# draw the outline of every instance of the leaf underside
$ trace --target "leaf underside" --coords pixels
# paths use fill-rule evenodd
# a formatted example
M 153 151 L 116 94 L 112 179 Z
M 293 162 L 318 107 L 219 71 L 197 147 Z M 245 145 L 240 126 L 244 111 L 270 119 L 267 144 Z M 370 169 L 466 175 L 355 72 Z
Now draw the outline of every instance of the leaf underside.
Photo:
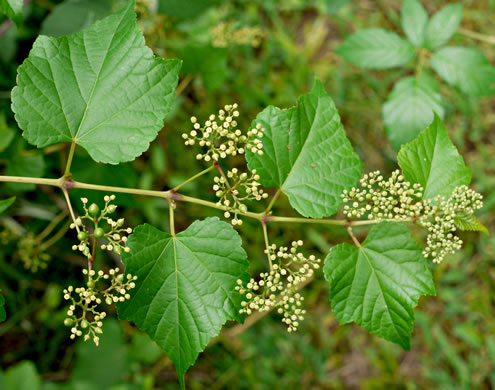
M 131 300 L 118 305 L 119 317 L 133 322 L 150 336 L 166 353 L 174 363 L 181 381 L 185 372 L 195 361 L 198 355 L 213 337 L 219 333 L 223 324 L 228 320 L 241 320 L 239 313 L 241 296 L 235 289 L 236 281 L 249 279 L 246 254 L 242 248 L 240 236 L 231 226 L 215 217 L 195 222 L 186 230 L 173 237 L 149 225 L 142 225 L 136 228 L 127 242 L 132 251 L 123 255 L 122 259 L 126 267 L 126 272 L 138 276 Z
M 414 308 L 422 295 L 435 295 L 435 289 L 431 273 L 419 247 L 412 237 L 407 227 L 394 222 L 382 222 L 372 228 L 360 249 L 346 243 L 333 247 L 326 258 L 324 269 L 325 277 L 330 283 L 331 292 L 330 297 L 333 311 L 340 324 L 354 322 L 365 328 L 370 332 L 400 345 L 406 350 L 410 349 L 410 338 L 414 325 Z
M 469 185 L 471 178 L 471 172 L 466 166 L 463 159 L 450 139 L 446 130 L 439 117 L 436 114 L 433 121 L 416 139 L 402 147 L 398 155 L 398 162 L 406 179 L 413 183 L 418 183 L 422 185 L 424 189 L 423 197 L 426 199 L 432 199 L 438 195 L 448 198 L 456 187 L 463 185 Z
M 143 35 L 137 27 L 133 0 L 122 11 L 98 21 L 89 28 L 69 36 L 57 38 L 40 36 L 35 42 L 29 56 L 18 69 L 17 85 L 12 92 L 12 109 L 27 141 L 39 148 L 62 142 L 74 142 L 86 149 L 95 161 L 114 164 L 132 160 L 148 149 L 149 145 L 163 126 L 163 121 L 170 109 L 178 79 L 180 61 L 157 59 L 145 44 Z
M 256 169 L 262 185 L 279 188 L 289 197 L 290 204 L 304 217 L 319 218 L 334 215 L 342 201 L 340 195 L 344 189 L 348 189 L 356 184 L 362 173 L 362 163 L 350 144 L 333 101 L 326 93 L 321 83 L 317 80 L 311 92 L 300 97 L 295 107 L 283 110 L 271 105 L 260 113 L 254 121 L 253 126 L 259 123 L 266 129 L 262 138 L 264 155 L 260 156 L 249 151 L 247 153 L 248 166 L 251 170 Z

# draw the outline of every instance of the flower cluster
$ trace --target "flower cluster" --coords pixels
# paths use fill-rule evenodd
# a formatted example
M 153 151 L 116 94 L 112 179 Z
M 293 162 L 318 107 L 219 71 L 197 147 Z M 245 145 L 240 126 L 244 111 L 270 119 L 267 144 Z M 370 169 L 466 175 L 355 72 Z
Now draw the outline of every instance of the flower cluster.
M 423 188 L 418 184 L 412 184 L 406 181 L 397 169 L 386 181 L 379 171 L 366 174 L 361 179 L 359 188 L 353 188 L 349 191 L 343 190 L 344 214 L 349 218 L 358 218 L 363 217 L 375 220 L 413 221 L 428 230 L 427 242 L 423 254 L 426 258 L 431 257 L 434 263 L 440 263 L 447 254 L 452 254 L 461 248 L 462 240 L 454 234 L 457 229 L 455 221 L 456 217 L 463 215 L 471 215 L 483 206 L 481 195 L 465 186 L 456 187 L 449 199 L 439 195 L 433 199 L 423 199 Z
M 23 263 L 25 268 L 29 270 L 34 273 L 41 269 L 46 269 L 48 263 L 51 259 L 51 256 L 43 250 L 43 246 L 32 232 L 28 232 L 25 236 L 20 237 L 17 244 L 18 250 L 18 255 L 20 259 Z
M 258 47 L 260 44 L 263 37 L 263 30 L 257 26 L 253 27 L 247 26 L 236 28 L 231 21 L 230 21 L 220 23 L 211 29 L 210 32 L 212 39 L 212 45 L 215 47 L 227 47 L 230 45 L 249 45 L 253 47 Z
M 106 273 L 102 271 L 97 271 L 84 269 L 83 274 L 87 276 L 88 280 L 86 286 L 75 288 L 72 285 L 63 291 L 65 300 L 71 301 L 64 324 L 71 327 L 71 340 L 84 335 L 84 342 L 92 338 L 95 344 L 99 345 L 99 339 L 98 335 L 102 334 L 102 321 L 107 315 L 105 311 L 99 308 L 103 301 L 108 305 L 119 302 L 123 302 L 130 299 L 130 295 L 128 291 L 134 288 L 137 277 L 129 274 L 125 277 L 118 267 Z M 95 285 L 100 284 L 106 280 L 110 284 L 105 290 L 97 289 Z
M 251 173 L 241 172 L 236 168 L 228 171 L 226 176 L 218 176 L 214 178 L 214 182 L 213 189 L 216 195 L 220 199 L 216 204 L 225 206 L 227 209 L 224 214 L 225 218 L 230 218 L 232 213 L 234 215 L 232 221 L 232 225 L 242 225 L 242 220 L 238 218 L 238 213 L 244 213 L 248 211 L 245 202 L 253 200 L 258 200 L 265 199 L 269 196 L 260 187 L 259 181 L 260 177 L 255 170 L 249 172 Z
M 429 200 L 427 202 L 426 213 L 418 219 L 418 223 L 429 231 L 427 238 L 427 245 L 422 254 L 427 258 L 431 257 L 434 263 L 440 263 L 447 254 L 452 254 L 461 248 L 463 242 L 455 233 L 457 229 L 455 221 L 456 217 L 460 215 L 471 215 L 483 206 L 482 195 L 464 185 L 455 188 L 448 200 L 441 196 L 437 196 L 433 201 Z
M 239 115 L 239 111 L 237 111 L 237 104 L 227 105 L 219 111 L 217 116 L 212 114 L 202 127 L 195 116 L 190 118 L 194 128 L 188 133 L 183 133 L 182 136 L 185 141 L 185 145 L 193 145 L 198 144 L 202 147 L 206 147 L 207 151 L 204 153 L 197 154 L 196 158 L 207 162 L 212 160 L 217 161 L 228 156 L 234 156 L 238 154 L 244 154 L 247 149 L 262 156 L 263 145 L 260 139 L 263 135 L 264 131 L 260 123 L 256 127 L 250 130 L 245 135 L 241 130 L 237 128 L 238 124 L 236 119 Z
M 367 219 L 393 219 L 399 221 L 407 220 L 422 215 L 423 211 L 423 203 L 416 201 L 422 198 L 423 192 L 423 188 L 418 183 L 412 184 L 404 179 L 399 170 L 395 170 L 387 181 L 383 176 L 377 171 L 366 174 L 361 178 L 359 187 L 350 189 L 350 191 L 344 190 L 341 196 L 345 204 L 344 209 L 344 214 L 350 218 L 354 217 L 359 218 L 367 215 Z
M 94 240 L 105 239 L 106 243 L 101 245 L 101 249 L 111 251 L 119 255 L 124 251 L 129 252 L 130 248 L 125 246 L 127 239 L 126 234 L 132 234 L 132 228 L 123 228 L 124 221 L 123 217 L 115 221 L 108 216 L 116 211 L 117 205 L 110 203 L 115 199 L 115 195 L 104 196 L 105 205 L 102 211 L 99 206 L 94 203 L 87 207 L 88 198 L 81 198 L 85 214 L 77 219 L 70 227 L 73 229 L 77 227 L 78 231 L 77 239 L 81 242 L 71 248 L 74 250 L 78 250 L 83 253 L 86 257 L 90 258 L 91 256 L 89 239 L 93 238 Z M 88 231 L 87 226 L 82 222 L 85 220 L 89 221 L 92 225 L 92 233 Z M 103 226 L 100 225 L 105 222 Z
M 306 312 L 302 307 L 304 298 L 297 292 L 301 284 L 305 282 L 314 274 L 314 270 L 320 267 L 320 260 L 313 255 L 306 257 L 298 251 L 298 247 L 303 246 L 303 241 L 292 242 L 291 248 L 283 247 L 278 248 L 273 244 L 265 251 L 272 265 L 270 272 L 261 273 L 258 281 L 252 278 L 246 285 L 242 280 L 238 280 L 236 288 L 244 298 L 240 312 L 249 315 L 256 311 L 268 311 L 275 307 L 282 316 L 282 320 L 287 326 L 289 332 L 296 331 Z

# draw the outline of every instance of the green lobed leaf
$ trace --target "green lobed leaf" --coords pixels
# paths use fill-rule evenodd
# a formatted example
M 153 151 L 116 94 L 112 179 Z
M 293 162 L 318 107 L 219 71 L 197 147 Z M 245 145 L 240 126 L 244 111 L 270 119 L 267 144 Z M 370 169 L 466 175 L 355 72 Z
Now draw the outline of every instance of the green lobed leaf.
M 425 34 L 425 46 L 430 49 L 435 49 L 445 44 L 454 34 L 457 30 L 462 19 L 463 9 L 463 5 L 460 3 L 454 3 L 446 6 L 433 15 L 426 27 Z
M 395 150 L 399 150 L 402 145 L 411 141 L 433 121 L 433 112 L 436 112 L 443 120 L 444 114 L 444 102 L 442 96 L 438 92 L 438 88 L 434 79 L 427 76 L 423 73 L 419 79 L 413 76 L 403 78 L 396 83 L 387 98 L 387 102 L 383 106 L 382 111 L 386 134 L 392 145 Z
M 1 214 L 11 206 L 14 202 L 16 198 L 17 197 L 11 197 L 11 198 L 0 200 L 0 214 Z
M 177 84 L 180 61 L 157 59 L 145 44 L 143 35 L 136 26 L 136 16 L 134 10 L 134 1 L 130 1 L 122 11 L 99 21 L 89 28 L 67 37 L 56 38 L 40 36 L 35 42 L 29 56 L 18 69 L 17 85 L 12 92 L 12 107 L 25 138 L 34 145 L 42 147 L 61 142 L 74 142 L 86 149 L 95 161 L 114 164 L 132 160 L 148 149 L 149 145 L 163 126 L 163 120 L 169 111 Z
M 71 34 L 89 27 L 96 21 L 110 14 L 112 10 L 113 0 L 67 0 L 62 3 L 57 5 L 49 15 L 43 20 L 40 34 L 58 37 Z
M 423 45 L 425 33 L 425 29 L 428 22 L 428 16 L 427 12 L 419 0 L 405 0 L 402 5 L 401 10 L 401 24 L 404 32 L 410 42 L 416 47 L 420 47 Z
M 262 139 L 264 155 L 260 156 L 249 151 L 246 153 L 249 169 L 256 169 L 261 177 L 260 181 L 262 185 L 280 188 L 287 195 L 292 206 L 301 214 L 307 217 L 318 218 L 334 215 L 342 201 L 340 195 L 344 189 L 348 189 L 356 184 L 362 173 L 362 162 L 354 151 L 346 135 L 334 102 L 326 93 L 321 82 L 316 81 L 311 92 L 299 98 L 296 106 L 285 110 L 270 106 L 260 113 L 254 121 L 253 126 L 260 122 L 265 129 L 265 133 Z
M 435 115 L 433 122 L 414 140 L 402 147 L 398 155 L 398 162 L 402 170 L 404 176 L 409 182 L 422 184 L 424 191 L 423 195 L 425 199 L 431 199 L 439 195 L 444 196 L 448 198 L 455 187 L 463 185 L 469 185 L 471 178 L 471 172 L 466 166 L 463 159 L 460 155 L 450 139 L 446 130 L 442 122 L 439 117 Z
M 445 47 L 434 54 L 431 58 L 431 64 L 434 70 L 449 84 L 460 89 L 465 94 L 477 96 L 490 96 L 495 95 L 495 68 L 478 48 L 450 47 Z
M 347 61 L 362 68 L 377 69 L 387 69 L 404 65 L 413 60 L 416 55 L 414 48 L 409 42 L 393 32 L 378 28 L 360 29 L 344 40 L 344 42 L 336 49 L 336 53 L 343 57 Z
M 239 312 L 241 295 L 235 291 L 236 281 L 249 279 L 246 255 L 241 245 L 241 238 L 231 226 L 215 217 L 195 222 L 187 229 L 174 237 L 149 225 L 142 225 L 136 228 L 127 242 L 132 251 L 123 255 L 122 259 L 126 267 L 126 272 L 138 276 L 137 285 L 129 301 L 118 304 L 118 312 L 121 319 L 131 320 L 162 348 L 174 363 L 182 384 L 184 374 L 211 339 L 218 334 L 226 320 L 242 320 Z
M 17 24 L 19 24 L 22 20 L 22 15 L 24 0 L 0 0 L 0 11 Z
M 365 328 L 370 332 L 400 345 L 406 350 L 410 349 L 410 338 L 414 325 L 414 308 L 422 295 L 436 295 L 435 289 L 431 273 L 422 254 L 422 250 L 411 236 L 409 229 L 403 225 L 393 222 L 381 222 L 370 230 L 367 238 L 360 248 L 345 243 L 336 246 L 331 249 L 325 261 L 324 270 L 325 277 L 330 283 L 330 297 L 333 311 L 340 324 L 354 322 Z
M 463 231 L 479 231 L 489 235 L 488 229 L 479 221 L 477 217 L 471 214 L 467 214 L 461 213 L 463 214 L 457 214 L 454 218 L 454 222 L 457 228 Z
M 5 307 L 5 299 L 1 293 L 0 291 L 0 322 L 2 322 L 6 320 L 6 311 L 4 305 Z M 0 210 L 1 208 L 1 201 L 0 203 Z

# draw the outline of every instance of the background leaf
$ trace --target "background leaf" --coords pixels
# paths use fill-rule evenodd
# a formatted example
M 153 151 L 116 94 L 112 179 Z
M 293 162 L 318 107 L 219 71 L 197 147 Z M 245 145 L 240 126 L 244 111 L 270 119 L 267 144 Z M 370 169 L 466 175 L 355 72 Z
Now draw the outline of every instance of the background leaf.
M 388 30 L 377 28 L 366 28 L 359 30 L 347 38 L 335 51 L 347 61 L 362 68 L 377 69 L 387 69 L 405 65 L 414 59 L 415 55 L 414 47 L 407 41 L 396 34 Z
M 196 221 L 186 230 L 173 237 L 149 225 L 142 225 L 135 229 L 128 242 L 131 252 L 123 256 L 122 260 L 126 266 L 126 272 L 138 276 L 136 291 L 133 292 L 131 300 L 118 305 L 119 318 L 134 321 L 138 327 L 146 332 L 167 354 L 174 363 L 181 381 L 185 372 L 193 363 L 212 337 L 218 334 L 226 320 L 240 319 L 239 311 L 241 296 L 235 289 L 237 279 L 247 280 L 248 265 L 246 254 L 241 246 L 241 239 L 232 226 L 215 218 L 208 218 L 202 221 Z
M 127 358 L 127 352 L 122 329 L 116 320 L 109 319 L 105 321 L 102 329 L 103 333 L 100 337 L 100 345 L 98 346 L 91 342 L 85 342 L 80 338 L 76 346 L 77 359 L 75 363 L 73 374 L 71 379 L 75 387 L 85 386 L 89 389 L 100 390 L 106 390 L 119 383 L 122 379 L 123 374 L 129 371 L 130 367 Z
M 463 7 L 461 3 L 457 3 L 455 4 L 451 4 L 446 6 L 433 15 L 426 27 L 425 36 L 425 46 L 430 49 L 435 49 L 447 43 L 457 30 L 462 19 Z
M 32 151 L 32 152 L 16 154 L 9 163 L 6 170 L 6 174 L 10 176 L 42 177 L 45 170 L 45 165 L 43 155 L 36 151 Z M 37 187 L 33 184 L 25 183 L 7 183 L 6 185 L 13 191 L 25 192 L 34 190 Z
M 24 361 L 10 368 L 5 372 L 4 379 L 4 390 L 41 390 L 41 379 L 37 372 L 35 365 L 30 361 Z
M 398 155 L 398 162 L 403 172 L 405 179 L 413 183 L 418 183 L 422 185 L 424 189 L 424 199 L 431 199 L 439 195 L 449 197 L 455 187 L 463 185 L 469 185 L 471 178 L 471 172 L 466 166 L 463 159 L 460 155 L 450 139 L 446 130 L 442 122 L 439 117 L 435 115 L 433 122 L 416 139 L 402 147 Z
M 428 20 L 428 14 L 419 0 L 405 0 L 402 5 L 401 12 L 401 24 L 404 32 L 411 43 L 416 47 L 422 47 L 424 40 L 425 30 Z
M 6 311 L 4 305 L 5 307 L 5 299 L 1 293 L 0 291 L 0 322 L 2 322 L 6 320 Z M 1 201 L 0 203 L 0 209 L 1 207 Z
M 19 24 L 22 20 L 22 15 L 24 0 L 0 0 L 0 10 L 17 24 Z
M 400 345 L 405 349 L 410 349 L 410 338 L 414 325 L 414 308 L 422 295 L 435 295 L 435 289 L 431 273 L 419 247 L 412 237 L 407 227 L 394 222 L 382 222 L 372 228 L 361 248 L 344 243 L 332 248 L 325 261 L 324 271 L 325 277 L 330 283 L 332 309 L 340 324 L 354 322 L 379 336 Z
M 180 61 L 155 58 L 151 50 L 145 46 L 142 34 L 137 28 L 133 1 L 122 11 L 97 22 L 88 29 L 67 37 L 55 38 L 40 36 L 35 42 L 28 58 L 18 69 L 17 85 L 12 92 L 12 108 L 28 142 L 40 147 L 62 142 L 75 142 L 85 148 L 95 161 L 114 164 L 132 160 L 144 152 L 162 127 L 164 118 L 169 111 L 178 79 Z
M 96 21 L 109 15 L 112 10 L 113 0 L 69 0 L 58 4 L 43 22 L 40 34 L 58 37 L 71 34 L 89 27 Z
M 181 19 L 194 17 L 199 15 L 205 11 L 210 7 L 218 3 L 218 0 L 188 0 L 186 7 L 182 0 L 159 0 L 159 12 L 175 18 Z
M 332 99 L 328 96 L 320 82 L 316 81 L 311 92 L 300 97 L 296 106 L 285 110 L 270 106 L 259 114 L 253 124 L 261 123 L 266 130 L 262 139 L 264 155 L 260 156 L 247 151 L 249 169 L 256 169 L 261 177 L 260 181 L 263 185 L 280 188 L 289 198 L 290 204 L 301 214 L 307 217 L 318 218 L 333 215 L 342 201 L 340 195 L 344 189 L 348 189 L 356 184 L 362 174 L 362 163 L 354 151 L 346 135 L 338 113 Z
M 13 204 L 16 198 L 15 197 L 11 197 L 11 198 L 0 200 L 0 214 L 1 214 Z
M 449 84 L 460 89 L 465 94 L 477 96 L 490 96 L 495 95 L 495 69 L 481 51 L 477 48 L 451 47 L 445 47 L 434 54 L 431 59 L 431 64 L 434 70 Z
M 433 121 L 433 112 L 436 112 L 442 120 L 444 116 L 444 102 L 442 96 L 438 92 L 438 88 L 434 79 L 423 73 L 419 79 L 414 76 L 411 76 L 400 79 L 387 97 L 387 101 L 383 106 L 382 111 L 386 134 L 392 145 L 395 150 L 399 150 L 402 145 L 411 141 Z

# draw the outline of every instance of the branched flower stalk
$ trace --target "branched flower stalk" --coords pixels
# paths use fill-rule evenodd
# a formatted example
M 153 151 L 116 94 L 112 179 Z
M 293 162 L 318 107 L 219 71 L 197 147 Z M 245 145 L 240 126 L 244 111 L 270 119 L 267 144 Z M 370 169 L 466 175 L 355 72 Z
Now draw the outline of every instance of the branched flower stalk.
M 275 307 L 282 316 L 282 320 L 287 326 L 289 332 L 296 331 L 306 312 L 302 307 L 304 298 L 298 291 L 300 286 L 313 276 L 315 270 L 320 268 L 321 260 L 312 255 L 307 257 L 297 250 L 303 244 L 302 240 L 291 242 L 291 247 L 281 247 L 277 248 L 275 244 L 269 245 L 265 252 L 272 265 L 270 272 L 261 273 L 258 280 L 251 278 L 246 285 L 242 280 L 238 280 L 236 288 L 244 298 L 239 313 L 250 315 L 255 311 L 268 311 Z
M 95 242 L 103 238 L 106 242 L 101 245 L 101 249 L 111 251 L 119 255 L 124 251 L 127 252 L 131 249 L 125 246 L 127 239 L 126 234 L 132 234 L 132 228 L 123 228 L 125 220 L 121 218 L 115 221 L 108 216 L 116 212 L 117 205 L 110 203 L 116 199 L 115 195 L 107 195 L 104 197 L 105 205 L 101 211 L 98 205 L 94 203 L 87 208 L 88 198 L 80 198 L 85 212 L 83 216 L 76 218 L 74 223 L 69 226 L 73 229 L 78 228 L 78 239 L 80 243 L 72 247 L 73 250 L 78 250 L 84 254 L 88 259 L 93 256 L 90 249 L 90 241 L 92 238 Z M 82 221 L 87 221 L 92 225 L 91 232 Z M 106 223 L 102 226 L 100 225 Z
M 427 244 L 422 254 L 427 258 L 431 257 L 433 262 L 440 263 L 447 254 L 453 254 L 462 247 L 462 241 L 455 233 L 457 229 L 455 222 L 456 217 L 473 215 L 475 211 L 483 207 L 482 195 L 464 185 L 455 188 L 448 200 L 443 196 L 437 196 L 433 199 L 423 199 L 424 189 L 418 184 L 412 184 L 406 181 L 400 171 L 396 169 L 386 181 L 378 170 L 364 175 L 360 181 L 360 186 L 343 192 L 344 212 L 349 218 L 367 218 L 371 220 L 394 220 L 400 223 L 411 218 L 419 225 L 428 230 Z
M 71 340 L 84 335 L 84 342 L 92 338 L 94 344 L 99 345 L 99 336 L 103 333 L 102 329 L 103 321 L 107 314 L 105 310 L 100 308 L 103 302 L 107 305 L 112 305 L 113 303 L 122 302 L 131 298 L 128 291 L 134 288 L 137 277 L 129 274 L 125 277 L 118 267 L 105 273 L 101 270 L 97 272 L 91 269 L 84 269 L 83 273 L 88 279 L 85 287 L 76 287 L 70 286 L 63 291 L 64 295 L 64 299 L 72 302 L 67 312 L 68 317 L 64 320 L 64 324 L 71 327 Z M 102 290 L 96 287 L 106 281 L 109 286 Z

